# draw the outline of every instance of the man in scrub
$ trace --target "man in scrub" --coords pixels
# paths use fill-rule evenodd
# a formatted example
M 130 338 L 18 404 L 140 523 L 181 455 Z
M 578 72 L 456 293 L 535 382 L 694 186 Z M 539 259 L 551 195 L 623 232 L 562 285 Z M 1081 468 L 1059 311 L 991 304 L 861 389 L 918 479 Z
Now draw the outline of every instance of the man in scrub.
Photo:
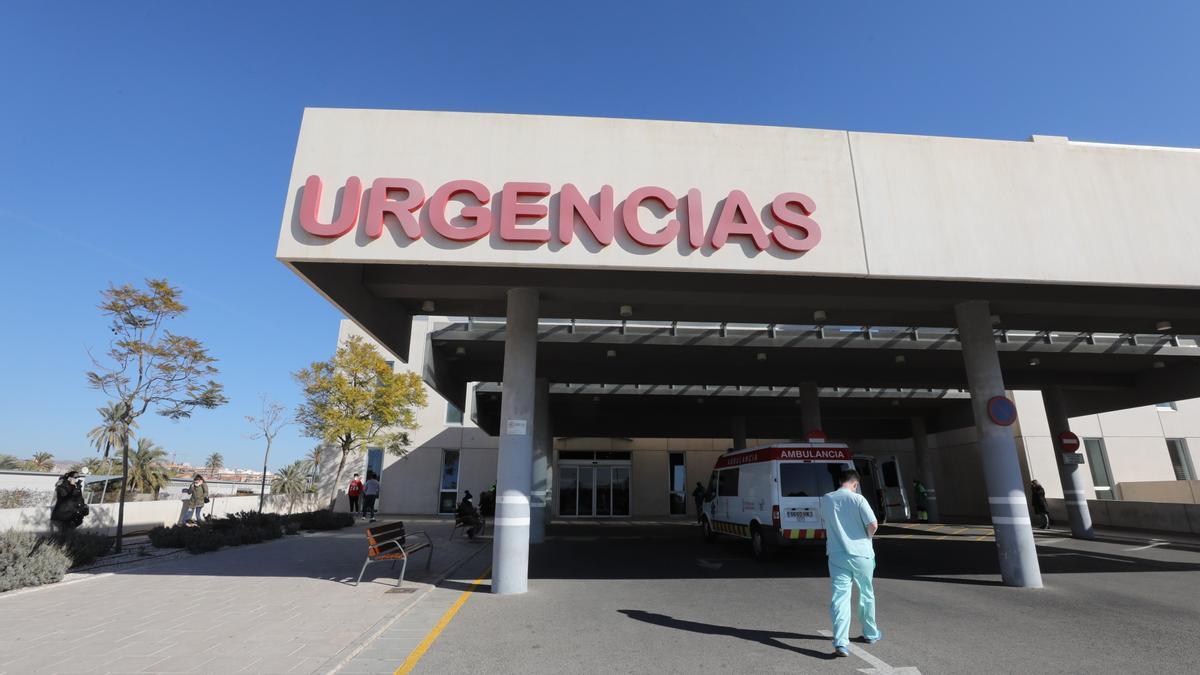
M 850 469 L 841 473 L 839 489 L 822 496 L 820 503 L 821 520 L 826 533 L 826 548 L 832 585 L 832 600 L 830 608 L 833 636 L 834 656 L 845 657 L 849 655 L 850 606 L 852 586 L 857 586 L 859 591 L 858 615 L 863 630 L 862 641 L 872 645 L 882 637 L 875 621 L 875 605 L 872 579 L 875 563 L 872 538 L 878 527 L 876 517 L 869 503 L 858 491 L 860 478 L 857 471 Z

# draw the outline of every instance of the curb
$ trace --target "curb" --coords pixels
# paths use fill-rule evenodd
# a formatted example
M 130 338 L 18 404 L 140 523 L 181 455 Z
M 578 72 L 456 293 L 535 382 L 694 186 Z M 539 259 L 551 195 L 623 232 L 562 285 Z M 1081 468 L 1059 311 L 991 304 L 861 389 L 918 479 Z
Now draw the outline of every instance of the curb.
M 414 608 L 445 579 L 479 555 L 482 551 L 492 549 L 490 545 L 485 547 L 482 546 L 432 580 L 427 588 L 418 594 L 410 604 L 392 616 L 382 618 L 350 644 L 345 647 L 311 672 L 332 675 L 337 672 L 361 652 L 396 622 Z

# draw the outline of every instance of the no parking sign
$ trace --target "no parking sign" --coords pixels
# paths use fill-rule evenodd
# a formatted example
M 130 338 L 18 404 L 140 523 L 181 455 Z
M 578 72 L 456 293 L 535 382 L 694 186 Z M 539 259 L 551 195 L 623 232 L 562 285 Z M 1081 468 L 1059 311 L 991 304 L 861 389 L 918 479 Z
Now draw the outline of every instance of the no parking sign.
M 987 405 L 987 412 L 989 417 L 994 424 L 1001 426 L 1010 426 L 1016 421 L 1017 415 L 1015 404 L 1010 400 L 1003 396 L 995 396 L 988 400 Z

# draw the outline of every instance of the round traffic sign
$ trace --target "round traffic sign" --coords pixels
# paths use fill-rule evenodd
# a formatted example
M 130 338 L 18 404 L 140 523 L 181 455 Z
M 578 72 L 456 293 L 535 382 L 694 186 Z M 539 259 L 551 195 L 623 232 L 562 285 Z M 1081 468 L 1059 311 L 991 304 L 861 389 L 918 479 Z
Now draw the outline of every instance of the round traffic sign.
M 1002 426 L 1010 426 L 1016 421 L 1017 415 L 1015 404 L 1010 400 L 1003 396 L 995 396 L 988 400 L 987 405 L 987 412 L 992 422 L 997 425 Z
M 1077 452 L 1080 448 L 1081 442 L 1078 436 L 1072 432 L 1069 431 L 1060 433 L 1059 438 L 1060 453 L 1070 453 Z

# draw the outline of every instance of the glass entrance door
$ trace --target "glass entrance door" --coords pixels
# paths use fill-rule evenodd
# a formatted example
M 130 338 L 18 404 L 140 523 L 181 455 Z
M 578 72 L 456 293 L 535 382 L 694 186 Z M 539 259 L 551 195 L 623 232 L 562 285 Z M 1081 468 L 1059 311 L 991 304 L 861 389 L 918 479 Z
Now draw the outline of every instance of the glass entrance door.
M 560 464 L 558 471 L 558 515 L 565 517 L 609 517 L 629 515 L 629 465 L 596 464 L 580 465 Z

